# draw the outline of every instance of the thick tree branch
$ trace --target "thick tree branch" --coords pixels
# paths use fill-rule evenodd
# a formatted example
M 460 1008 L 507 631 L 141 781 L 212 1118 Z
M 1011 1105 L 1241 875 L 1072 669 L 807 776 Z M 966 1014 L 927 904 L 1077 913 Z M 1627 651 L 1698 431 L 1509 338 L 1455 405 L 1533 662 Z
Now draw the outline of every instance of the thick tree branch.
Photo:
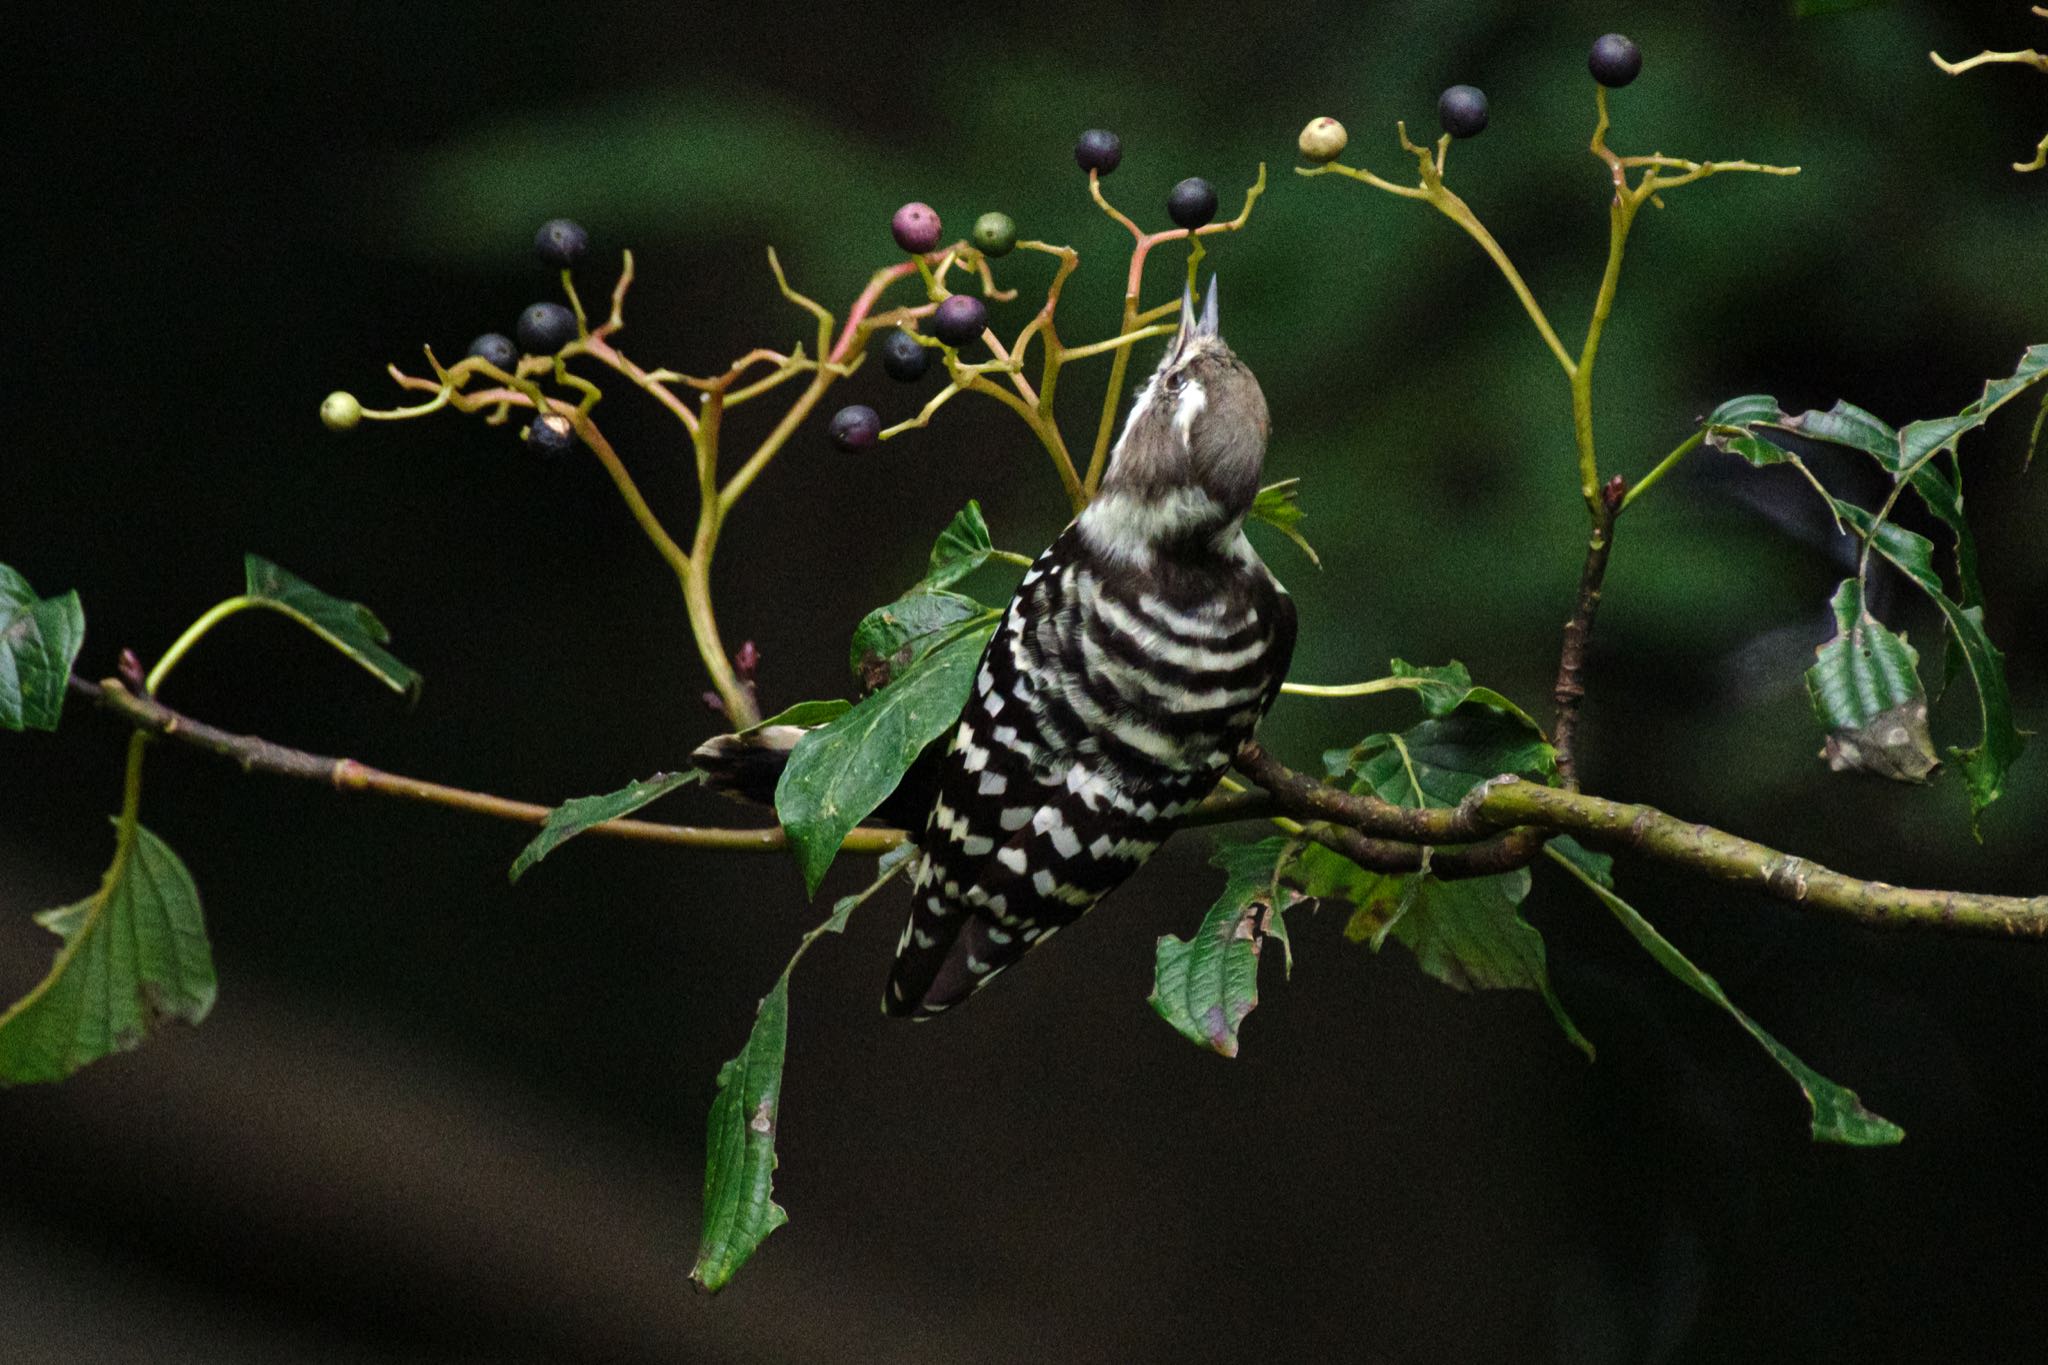
M 1618 802 L 1506 776 L 1480 785 L 1456 808 L 1417 810 L 1340 790 L 1287 768 L 1254 743 L 1240 752 L 1238 767 L 1265 788 L 1274 809 L 1307 820 L 1335 822 L 1309 828 L 1308 835 L 1372 871 L 1407 872 L 1421 869 L 1421 844 L 1458 843 L 1469 847 L 1435 851 L 1429 869 L 1445 879 L 1509 871 L 1531 861 L 1549 837 L 1567 832 L 1592 847 L 1629 851 L 1725 881 L 1750 885 L 1777 898 L 1877 927 L 1912 927 L 2013 937 L 2048 938 L 2048 896 L 2024 898 L 1955 891 L 1910 889 L 1848 877 L 1813 862 L 1705 825 L 1683 821 L 1648 806 Z
M 1813 862 L 1708 826 L 1683 821 L 1648 806 L 1618 802 L 1506 777 L 1480 787 L 1468 801 L 1484 818 L 1502 825 L 1544 827 L 1554 833 L 1569 833 L 1593 847 L 1630 851 L 1721 880 L 1747 885 L 1783 900 L 1879 928 L 1909 927 L 2007 937 L 2048 938 L 2048 896 L 2014 897 L 1969 892 L 1905 888 L 1849 877 Z
M 1503 776 L 1482 785 L 1454 809 L 1412 809 L 1343 791 L 1288 769 L 1255 744 L 1248 744 L 1237 765 L 1266 790 L 1215 797 L 1190 824 L 1286 813 L 1308 822 L 1303 834 L 1369 869 L 1393 873 L 1420 871 L 1427 848 L 1429 871 L 1447 880 L 1506 872 L 1529 864 L 1550 836 L 1568 832 L 1593 847 L 1634 852 L 1687 870 L 1754 888 L 1795 904 L 1877 927 L 1907 927 L 2008 937 L 2048 938 L 2048 896 L 2025 898 L 1956 891 L 1908 889 L 1855 878 L 1712 827 L 1682 821 L 1660 811 Z M 143 731 L 232 760 L 246 771 L 319 782 L 342 791 L 365 791 L 533 825 L 545 821 L 552 808 L 386 772 L 350 759 L 321 756 L 215 727 L 181 714 L 114 677 L 95 683 L 73 675 L 69 689 Z M 740 851 L 768 851 L 787 846 L 782 829 L 694 827 L 620 818 L 589 827 L 592 834 L 666 844 Z M 881 852 L 904 841 L 901 829 L 859 828 L 842 845 L 848 851 Z
M 545 822 L 553 808 L 385 772 L 351 759 L 327 757 L 283 746 L 259 737 L 233 734 L 184 715 L 112 678 L 97 684 L 74 675 L 70 680 L 70 691 L 120 716 L 137 729 L 209 752 L 237 763 L 243 770 L 323 783 L 340 791 L 365 791 L 533 825 Z M 779 827 L 744 829 L 671 825 L 633 819 L 617 819 L 590 826 L 585 833 L 656 843 L 742 851 L 768 851 L 787 847 L 786 835 Z M 903 841 L 901 830 L 863 828 L 852 831 L 842 846 L 849 851 L 882 852 Z

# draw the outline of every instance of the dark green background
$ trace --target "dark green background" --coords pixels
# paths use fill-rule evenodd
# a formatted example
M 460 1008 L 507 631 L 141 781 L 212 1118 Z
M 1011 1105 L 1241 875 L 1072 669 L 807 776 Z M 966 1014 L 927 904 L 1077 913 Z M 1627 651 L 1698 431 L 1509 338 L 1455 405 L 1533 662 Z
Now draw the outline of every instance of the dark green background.
M 0 560 L 87 601 L 86 673 L 159 651 L 259 553 L 380 612 L 428 687 L 411 713 L 280 620 L 238 618 L 185 665 L 166 698 L 216 723 L 450 782 L 554 801 L 672 766 L 714 726 L 672 586 L 592 463 L 537 464 L 508 432 L 450 415 L 331 438 L 313 414 L 332 387 L 391 402 L 380 368 L 430 342 L 446 357 L 550 289 L 527 244 L 541 217 L 574 214 L 598 241 L 591 295 L 627 244 L 642 266 L 624 341 L 636 357 L 702 373 L 746 347 L 809 336 L 762 265 L 773 241 L 799 285 L 840 307 L 890 249 L 887 211 L 923 197 L 959 229 L 988 206 L 1084 251 L 1067 336 L 1105 335 L 1120 282 L 1120 231 L 1092 210 L 1068 151 L 1083 126 L 1123 132 L 1117 199 L 1155 224 L 1172 182 L 1202 173 L 1233 203 L 1262 157 L 1274 181 L 1248 232 L 1217 247 L 1227 335 L 1261 375 L 1275 415 L 1270 473 L 1303 478 L 1320 575 L 1276 538 L 1260 542 L 1302 603 L 1297 678 L 1332 682 L 1453 657 L 1532 707 L 1542 700 L 1578 562 L 1569 422 L 1556 369 L 1473 244 L 1418 205 L 1289 171 L 1298 126 L 1327 112 L 1352 128 L 1352 159 L 1400 175 L 1391 122 L 1431 131 L 1436 90 L 1466 80 L 1490 91 L 1494 127 L 1453 152 L 1450 177 L 1520 261 L 1567 336 L 1582 328 L 1605 243 L 1603 171 L 1588 155 L 1587 41 L 1622 26 L 1645 48 L 1645 75 L 1616 101 L 1620 147 L 1804 164 L 1796 181 L 1726 177 L 1644 212 L 1599 374 L 1605 465 L 1639 474 L 1722 397 L 1763 389 L 1795 409 L 1847 397 L 1895 421 L 1953 411 L 2048 333 L 2048 178 L 2011 173 L 2048 124 L 2048 82 L 2011 68 L 1948 80 L 1924 56 L 2043 43 L 2023 4 L 1899 4 L 1802 23 L 1775 4 L 974 7 L 917 11 L 383 4 L 50 16 L 15 51 L 37 97 L 10 125 L 13 252 Z M 253 778 L 182 752 L 153 756 L 143 818 L 186 856 L 205 896 L 224 988 L 209 1025 L 0 1103 L 0 1353 L 6 1360 L 2013 1360 L 2037 1358 L 2047 1323 L 2041 950 L 1857 931 L 1625 861 L 1622 888 L 1771 1030 L 1910 1134 L 1896 1151 L 1813 1148 L 1797 1091 L 1735 1027 L 1655 969 L 1590 902 L 1545 875 L 1531 900 L 1564 1002 L 1602 1051 L 1589 1067 L 1530 996 L 1465 997 L 1341 941 L 1337 916 L 1296 917 L 1294 980 L 1271 975 L 1234 1064 L 1192 1050 L 1145 1007 L 1154 937 L 1191 928 L 1218 882 L 1196 837 L 970 1009 L 926 1029 L 885 1023 L 875 1008 L 899 909 L 876 904 L 796 978 L 778 1193 L 794 1217 L 722 1299 L 689 1294 L 704 1114 L 717 1071 L 813 910 L 785 860 L 576 844 L 509 890 L 515 828 Z M 1787 484 L 1699 460 L 1626 521 L 1596 642 L 1583 767 L 1590 788 L 1702 818 L 1885 880 L 2039 892 L 2048 754 L 2030 752 L 1974 846 L 1953 776 L 1917 791 L 1827 775 L 1800 681 L 1840 567 Z M 1003 546 L 1035 551 L 1063 520 L 1051 472 L 1007 413 L 978 399 L 860 461 L 802 433 L 731 522 L 718 587 L 728 637 L 759 641 L 769 705 L 846 690 L 844 640 L 857 615 L 912 579 L 933 531 L 978 495 Z M 43 971 L 52 942 L 26 916 L 89 888 L 105 858 L 121 748 L 113 723 L 77 712 L 60 733 L 0 743 L 0 986 L 12 996 Z M 1970 439 L 1970 506 L 2022 727 L 2043 723 L 2046 492 L 2018 472 L 2029 411 Z M 675 434 L 619 385 L 600 415 L 664 511 L 690 513 Z M 1268 736 L 1296 760 L 1410 715 L 1384 700 L 1281 704 Z M 843 390 L 898 419 L 920 399 L 865 372 Z M 1958 695 L 1936 710 L 1939 740 L 1971 742 L 1972 708 Z M 1077 433 L 1104 363 L 1069 375 Z M 1893 617 L 1927 650 L 1935 623 L 1900 600 Z M 713 798 L 682 797 L 673 818 L 732 819 Z

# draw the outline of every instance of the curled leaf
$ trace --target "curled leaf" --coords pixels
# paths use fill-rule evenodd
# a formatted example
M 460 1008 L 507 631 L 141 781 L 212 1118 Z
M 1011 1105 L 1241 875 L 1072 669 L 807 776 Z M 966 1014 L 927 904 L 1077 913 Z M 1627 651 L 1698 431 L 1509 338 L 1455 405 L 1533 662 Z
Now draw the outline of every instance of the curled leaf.
M 1833 771 L 1861 771 L 1898 781 L 1921 782 L 1939 765 L 1929 730 L 1927 698 L 1917 671 L 1918 655 L 1901 635 L 1892 632 L 1867 612 L 1859 583 L 1853 577 L 1842 582 L 1832 601 L 1838 633 L 1817 650 L 1817 661 L 1807 672 L 1807 684 L 1816 714 L 1828 732 L 1822 755 Z

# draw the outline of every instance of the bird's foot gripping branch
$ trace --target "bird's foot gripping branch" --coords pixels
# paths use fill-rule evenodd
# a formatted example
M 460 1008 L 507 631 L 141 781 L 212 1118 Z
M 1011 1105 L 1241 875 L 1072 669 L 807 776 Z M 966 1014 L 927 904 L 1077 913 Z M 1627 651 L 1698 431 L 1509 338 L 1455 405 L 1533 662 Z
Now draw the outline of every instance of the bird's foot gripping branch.
M 1977 699 L 1977 743 L 1951 750 L 1974 816 L 1997 799 L 2021 748 L 1962 503 L 1958 443 L 2003 409 L 2048 387 L 2048 347 L 2038 346 L 1955 415 L 1894 426 L 1850 405 L 1792 416 L 1761 396 L 1724 403 L 1631 479 L 1601 466 L 1592 378 L 1639 209 L 1724 171 L 1786 176 L 1795 168 L 1612 151 L 1609 99 L 1643 69 L 1635 44 L 1608 34 L 1591 49 L 1599 191 L 1610 205 L 1605 264 L 1582 340 L 1569 347 L 1506 251 L 1447 179 L 1450 142 L 1481 133 L 1492 115 L 1483 92 L 1457 85 L 1438 104 L 1445 136 L 1424 147 L 1395 125 L 1413 185 L 1342 163 L 1343 126 L 1321 117 L 1302 131 L 1303 176 L 1340 177 L 1444 213 L 1498 268 L 1560 370 L 1576 460 L 1562 467 L 1587 509 L 1583 566 L 1558 655 L 1549 726 L 1457 665 L 1392 664 L 1385 677 L 1278 689 L 1303 700 L 1389 695 L 1421 716 L 1332 749 L 1307 773 L 1238 738 L 1274 696 L 1264 678 L 1203 676 L 1285 660 L 1255 554 L 1232 538 L 1246 519 L 1306 549 L 1296 480 L 1256 488 L 1264 402 L 1191 294 L 1207 250 L 1248 225 L 1266 182 L 1262 167 L 1230 220 L 1206 181 L 1182 181 L 1155 231 L 1112 203 L 1103 186 L 1123 154 L 1113 134 L 1087 132 L 1074 151 L 1094 206 L 1129 231 L 1116 331 L 1095 341 L 1067 341 L 1058 314 L 1082 255 L 987 212 L 951 241 L 929 205 L 907 203 L 888 226 L 898 249 L 839 312 L 796 289 L 768 254 L 780 294 L 807 318 L 796 342 L 758 345 L 711 375 L 646 366 L 620 346 L 635 262 L 627 253 L 601 320 L 587 313 L 575 283 L 589 237 L 567 220 L 543 225 L 535 247 L 563 289 L 453 362 L 390 375 L 417 403 L 376 410 L 339 391 L 320 410 L 331 429 L 457 412 L 508 425 L 538 454 L 592 458 L 674 578 L 724 728 L 695 767 L 550 807 L 435 783 L 234 733 L 173 710 L 158 695 L 180 662 L 226 616 L 259 607 L 312 630 L 396 693 L 417 685 L 374 616 L 252 555 L 240 591 L 204 613 L 147 668 L 128 652 L 100 682 L 76 676 L 85 618 L 76 595 L 40 598 L 17 571 L 0 566 L 0 725 L 56 729 L 67 694 L 94 703 L 127 726 L 128 759 L 111 863 L 97 892 L 41 917 L 62 941 L 45 979 L 0 1017 L 0 1081 L 57 1080 L 171 1019 L 198 1023 L 215 991 L 197 893 L 177 856 L 139 823 L 145 755 L 160 740 L 262 772 L 538 825 L 510 868 L 514 880 L 580 833 L 714 850 L 790 852 L 811 895 L 841 852 L 880 855 L 875 877 L 797 943 L 789 965 L 902 872 L 936 913 L 905 932 L 907 955 L 938 944 L 946 915 L 975 926 L 960 986 L 1080 912 L 1177 826 L 1257 822 L 1260 836 L 1219 845 L 1224 892 L 1188 934 L 1158 940 L 1151 1005 L 1181 1034 L 1226 1056 L 1236 1053 L 1269 939 L 1289 961 L 1303 904 L 1342 906 L 1344 936 L 1376 948 L 1397 939 L 1425 972 L 1458 989 L 1519 988 L 1538 996 L 1573 1045 L 1594 1052 L 1549 982 L 1544 942 L 1520 912 L 1538 868 L 1588 892 L 1672 975 L 1729 1012 L 1806 1094 L 1815 1139 L 1861 1146 L 1899 1141 L 1901 1130 L 1788 1052 L 1618 894 L 1612 858 L 1643 858 L 1876 928 L 2048 937 L 2048 900 L 1886 887 L 1652 808 L 1582 793 L 1576 750 L 1591 638 L 1617 528 L 1632 507 L 1702 448 L 1804 477 L 1860 553 L 1833 600 L 1837 630 L 1807 675 L 1830 766 L 1919 782 L 1938 769 L 1918 654 L 1870 609 L 1869 573 L 1890 564 L 1926 596 Z M 967 393 L 996 401 L 1017 418 L 1081 522 L 1039 560 L 999 548 L 974 502 L 940 529 L 924 577 L 853 627 L 850 696 L 798 702 L 763 720 L 760 656 L 750 643 L 729 651 L 714 611 L 711 568 L 730 514 L 789 450 L 863 452 L 923 430 Z M 791 977 L 784 969 L 720 1080 L 709 1121 L 699 1284 L 720 1287 L 785 1217 L 771 1198 Z M 635 813 L 707 774 L 773 803 L 777 821 L 752 827 L 658 824 Z M 689 456 L 675 467 L 621 454 L 599 424 L 600 401 L 624 384 L 679 424 Z M 1062 792 L 1016 807 L 1007 787 L 1064 733 L 1120 760 L 1063 769 Z M 1828 490 L 1806 459 L 1816 442 L 1873 459 L 1890 491 L 1868 509 Z M 824 415 L 827 392 L 858 374 L 873 350 L 889 380 L 924 390 L 889 421 L 865 402 Z M 1174 605 L 1145 576 L 1161 557 L 1194 556 L 1175 571 L 1215 573 L 1217 602 Z M 680 482 L 697 493 L 694 526 L 671 529 L 639 491 L 646 479 Z M 1168 352 L 1113 440 L 1132 354 L 1156 339 Z M 750 449 L 728 449 L 724 416 L 747 402 L 781 407 Z M 1072 364 L 1103 360 L 1080 424 L 1055 405 Z M 1949 542 L 1946 576 L 1932 541 L 1894 522 L 1902 503 L 1923 510 Z M 1168 287 L 1147 289 L 1148 258 L 1176 242 L 1188 248 Z M 1075 623 L 1040 640 L 1002 629 L 1005 600 L 1023 603 L 1010 619 Z M 1176 716 L 1209 743 L 1188 765 L 1165 737 Z M 1114 635 L 1144 615 L 1148 650 L 1116 655 Z M 1065 712 L 1046 709 L 1047 678 L 1073 682 Z M 1230 715 L 1202 731 L 1199 696 Z M 1130 704 L 1103 710 L 1103 687 Z

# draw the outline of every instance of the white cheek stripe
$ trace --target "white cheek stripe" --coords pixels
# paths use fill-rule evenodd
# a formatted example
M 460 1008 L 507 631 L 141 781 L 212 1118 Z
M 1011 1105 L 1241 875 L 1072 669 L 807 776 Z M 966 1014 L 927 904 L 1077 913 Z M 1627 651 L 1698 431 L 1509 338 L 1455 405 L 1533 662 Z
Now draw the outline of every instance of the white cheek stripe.
M 1206 391 L 1199 381 L 1187 378 L 1180 392 L 1173 420 L 1174 427 L 1183 445 L 1191 444 L 1191 426 L 1206 411 Z

